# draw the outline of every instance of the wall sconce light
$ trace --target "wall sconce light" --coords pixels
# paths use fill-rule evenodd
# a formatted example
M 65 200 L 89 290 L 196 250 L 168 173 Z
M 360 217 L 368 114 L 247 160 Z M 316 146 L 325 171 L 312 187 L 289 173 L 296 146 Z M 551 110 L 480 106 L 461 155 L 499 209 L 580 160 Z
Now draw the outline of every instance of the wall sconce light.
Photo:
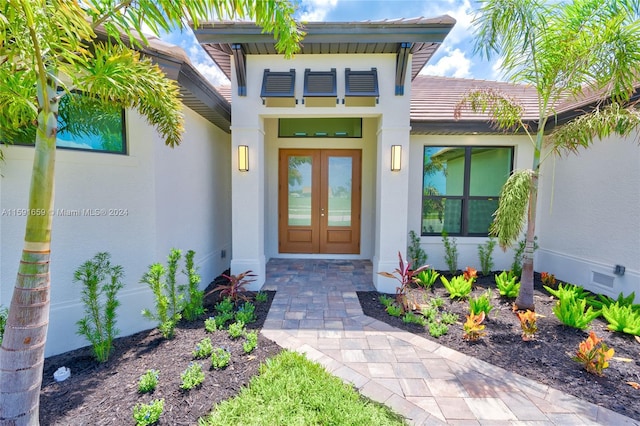
M 392 145 L 391 150 L 391 171 L 400 171 L 401 169 L 401 160 L 402 146 L 400 145 Z
M 238 170 L 242 172 L 246 172 L 249 171 L 249 159 L 248 146 L 246 145 L 239 145 L 238 148 Z

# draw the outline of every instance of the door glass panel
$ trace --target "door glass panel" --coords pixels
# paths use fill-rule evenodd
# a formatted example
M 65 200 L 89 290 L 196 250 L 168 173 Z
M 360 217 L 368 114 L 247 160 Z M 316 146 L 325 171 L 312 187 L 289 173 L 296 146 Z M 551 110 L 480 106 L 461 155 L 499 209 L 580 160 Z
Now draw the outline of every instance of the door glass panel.
M 289 156 L 288 161 L 288 225 L 293 226 L 311 226 L 311 216 L 312 196 L 311 192 L 312 186 L 312 157 L 308 156 Z
M 351 226 L 352 187 L 352 157 L 329 157 L 328 162 L 328 226 Z

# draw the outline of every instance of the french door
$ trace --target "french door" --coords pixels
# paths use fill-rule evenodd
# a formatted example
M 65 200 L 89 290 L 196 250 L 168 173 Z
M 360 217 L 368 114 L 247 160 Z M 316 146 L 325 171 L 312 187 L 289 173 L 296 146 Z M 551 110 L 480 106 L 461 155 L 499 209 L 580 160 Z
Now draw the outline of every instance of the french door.
M 290 253 L 360 254 L 361 170 L 361 150 L 344 149 L 280 149 L 279 154 L 279 253 Z

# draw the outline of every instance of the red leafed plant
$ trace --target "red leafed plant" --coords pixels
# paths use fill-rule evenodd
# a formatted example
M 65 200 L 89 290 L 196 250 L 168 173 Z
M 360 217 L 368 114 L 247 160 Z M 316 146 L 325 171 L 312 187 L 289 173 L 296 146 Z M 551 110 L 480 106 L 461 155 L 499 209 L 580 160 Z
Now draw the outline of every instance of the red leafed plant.
M 378 274 L 385 277 L 399 280 L 400 286 L 396 287 L 396 298 L 399 304 L 406 310 L 408 307 L 408 301 L 406 295 L 408 289 L 410 285 L 414 280 L 414 277 L 418 275 L 421 272 L 429 268 L 428 265 L 424 265 L 416 269 L 411 269 L 411 262 L 405 262 L 402 257 L 401 252 L 398 252 L 399 266 L 393 273 L 385 272 L 379 272 Z
M 255 281 L 255 279 L 249 279 L 256 276 L 251 270 L 249 270 L 237 275 L 228 275 L 222 274 L 222 276 L 228 279 L 228 283 L 216 286 L 211 292 L 220 291 L 220 296 L 223 298 L 229 297 L 236 305 L 240 299 L 247 301 L 249 300 L 244 294 L 246 291 L 245 286 L 251 282 Z
M 475 281 L 477 277 L 477 270 L 473 268 L 468 266 L 463 272 L 463 276 L 466 281 L 470 280 Z
M 556 288 L 556 279 L 554 274 L 550 274 L 546 272 L 541 272 L 541 280 L 543 284 L 544 285 L 550 287 L 554 289 Z
M 603 370 L 609 366 L 608 360 L 612 358 L 615 352 L 613 348 L 608 348 L 601 339 L 596 336 L 595 332 L 590 331 L 589 337 L 579 344 L 578 350 L 573 360 L 582 363 L 587 371 L 595 375 L 603 376 Z

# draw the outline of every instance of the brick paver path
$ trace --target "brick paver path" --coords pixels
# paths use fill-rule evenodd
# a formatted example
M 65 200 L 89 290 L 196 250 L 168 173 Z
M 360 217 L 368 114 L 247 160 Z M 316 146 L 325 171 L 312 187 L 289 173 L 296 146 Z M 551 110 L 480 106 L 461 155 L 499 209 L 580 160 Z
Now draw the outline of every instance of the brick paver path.
M 355 386 L 363 395 L 387 405 L 416 425 L 581 425 L 600 424 L 611 425 L 640 424 L 631 419 L 500 368 L 363 315 L 356 293 L 360 290 L 373 290 L 371 265 L 369 261 L 273 259 L 268 262 L 266 281 L 263 289 L 277 291 L 261 333 L 283 347 L 303 353 L 309 358 L 320 363 L 330 372 Z

